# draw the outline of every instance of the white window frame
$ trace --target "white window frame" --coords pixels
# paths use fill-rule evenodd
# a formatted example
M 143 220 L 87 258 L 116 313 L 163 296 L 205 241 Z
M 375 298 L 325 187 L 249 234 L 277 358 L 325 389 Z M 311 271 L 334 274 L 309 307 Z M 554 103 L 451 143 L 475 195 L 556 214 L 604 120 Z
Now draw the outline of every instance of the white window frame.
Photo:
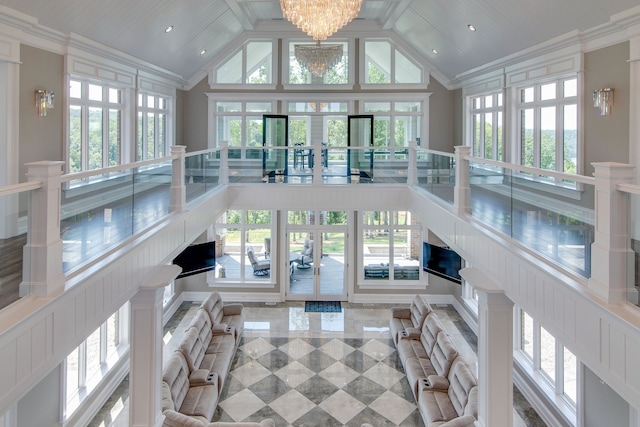
M 277 85 L 277 77 L 278 73 L 277 66 L 278 48 L 277 39 L 248 39 L 244 41 L 240 47 L 234 46 L 232 50 L 226 50 L 211 62 L 220 66 L 212 66 L 209 71 L 209 86 L 213 89 L 232 89 L 249 90 L 253 89 L 260 90 L 275 90 Z M 247 63 L 247 46 L 252 43 L 271 43 L 271 65 L 270 82 L 258 84 L 256 83 L 247 83 L 248 76 Z M 239 52 L 241 52 L 242 83 L 218 83 L 217 78 L 217 73 L 218 69 L 234 56 Z
M 82 408 L 94 391 L 100 387 L 101 383 L 107 379 L 110 371 L 122 358 L 129 350 L 129 305 L 127 301 L 120 309 L 110 315 L 109 319 L 114 315 L 118 315 L 118 343 L 115 354 L 111 358 L 107 357 L 107 320 L 97 328 L 100 335 L 100 353 L 99 357 L 100 367 L 91 377 L 87 371 L 87 343 L 86 339 L 73 349 L 72 353 L 78 351 L 78 384 L 73 386 L 75 390 L 71 396 L 72 400 L 76 400 L 75 404 L 70 408 L 71 400 L 68 399 L 67 391 L 70 386 L 67 382 L 67 358 L 65 358 L 61 372 L 61 406 L 63 426 Z M 92 335 L 95 331 L 88 335 Z
M 360 39 L 359 76 L 360 85 L 363 90 L 374 90 L 387 89 L 391 87 L 401 89 L 426 89 L 429 84 L 429 74 L 425 65 L 416 59 L 419 55 L 411 53 L 411 49 L 407 46 L 403 46 L 399 42 L 392 38 L 376 38 L 370 37 Z M 390 82 L 381 84 L 375 83 L 367 83 L 367 78 L 366 55 L 365 48 L 366 42 L 388 42 L 390 45 Z M 395 83 L 396 70 L 395 69 L 395 54 L 397 50 L 420 69 L 421 77 L 421 82 L 411 83 Z
M 355 39 L 341 39 L 335 38 L 331 42 L 340 43 L 345 43 L 347 47 L 347 65 L 348 69 L 347 78 L 347 82 L 343 84 L 334 84 L 326 83 L 326 74 L 320 78 L 315 76 L 310 73 L 311 81 L 306 83 L 293 84 L 289 83 L 290 63 L 289 50 L 291 46 L 297 43 L 302 44 L 310 44 L 309 39 L 283 39 L 282 44 L 282 59 L 281 63 L 282 73 L 282 81 L 284 90 L 325 90 L 329 89 L 334 90 L 352 90 L 355 82 Z
M 240 263 L 240 272 L 239 277 L 229 278 L 230 277 L 219 278 L 215 278 L 209 275 L 207 280 L 212 280 L 208 286 L 243 287 L 250 287 L 263 286 L 274 287 L 276 280 L 275 274 L 277 259 L 277 251 L 272 249 L 277 248 L 276 229 L 276 225 L 277 211 L 270 210 L 271 220 L 271 224 L 251 224 L 246 221 L 247 211 L 254 211 L 254 209 L 229 209 L 227 210 L 238 211 L 241 213 L 241 220 L 239 224 L 226 222 L 227 217 L 226 212 L 214 223 L 214 234 L 219 233 L 222 229 L 226 230 L 230 228 L 240 230 L 240 251 L 239 255 Z M 268 277 L 257 277 L 251 274 L 247 276 L 245 273 L 246 268 L 250 266 L 247 255 L 246 233 L 253 229 L 269 229 L 271 241 L 271 272 Z M 261 256 L 257 252 L 256 256 Z
M 403 211 L 408 213 L 411 217 L 412 222 L 416 220 L 417 224 L 405 225 L 396 224 L 394 220 L 396 216 L 394 211 L 386 211 L 390 221 L 385 226 L 389 231 L 389 269 L 387 278 L 377 279 L 365 279 L 364 274 L 364 267 L 365 265 L 364 254 L 362 249 L 365 243 L 364 238 L 364 234 L 366 230 L 378 230 L 383 226 L 364 224 L 363 217 L 366 212 L 376 212 L 374 211 L 356 211 L 356 231 L 358 252 L 357 267 L 357 278 L 360 283 L 359 288 L 364 289 L 424 289 L 425 285 L 422 282 L 423 275 L 422 266 L 422 238 L 418 250 L 418 279 L 414 280 L 394 280 L 394 234 L 396 229 L 407 230 L 422 236 L 422 225 L 419 220 L 419 217 L 409 210 Z M 378 210 L 378 212 L 386 212 L 383 210 Z M 410 240 L 407 244 L 411 245 Z
M 66 114 L 66 143 L 65 156 L 66 160 L 65 169 L 67 173 L 71 172 L 71 163 L 70 122 L 71 116 L 70 111 L 71 107 L 79 107 L 81 111 L 81 142 L 80 169 L 72 172 L 82 172 L 90 170 L 98 170 L 105 167 L 121 165 L 127 163 L 131 157 L 132 147 L 127 146 L 126 142 L 129 135 L 128 131 L 131 127 L 131 118 L 128 113 L 128 107 L 131 102 L 131 91 L 128 87 L 78 76 L 67 76 L 67 98 L 68 102 Z M 102 108 L 102 163 L 100 168 L 89 169 L 89 108 Z M 116 165 L 109 165 L 109 157 L 103 154 L 109 150 L 109 110 L 118 110 L 120 114 L 119 154 Z M 101 86 L 102 90 L 102 101 L 89 100 L 89 85 Z M 70 98 L 70 87 L 72 81 L 82 83 L 81 98 Z M 115 89 L 120 91 L 120 103 L 109 102 L 109 89 Z
M 512 121 L 514 125 L 513 156 L 519 166 L 524 164 L 523 149 L 521 138 L 522 130 L 522 111 L 533 109 L 534 116 L 533 135 L 533 165 L 524 165 L 540 169 L 541 163 L 541 109 L 549 107 L 556 107 L 555 119 L 555 168 L 548 170 L 564 173 L 564 143 L 563 136 L 564 124 L 563 117 L 564 107 L 570 105 L 576 105 L 576 152 L 576 174 L 582 174 L 581 160 L 583 148 L 581 142 L 581 117 L 582 112 L 580 107 L 581 75 L 577 73 L 538 81 L 534 81 L 512 88 L 514 101 Z M 553 100 L 540 100 L 541 87 L 552 83 L 556 85 L 556 95 Z M 566 97 L 562 96 L 565 81 L 576 80 L 576 97 Z M 534 100 L 526 103 L 521 100 L 521 92 L 528 88 L 533 88 Z M 554 181 L 559 186 L 568 186 L 561 181 L 554 178 L 533 176 L 532 179 L 542 179 L 546 181 Z M 576 188 L 574 183 L 570 188 Z M 523 178 L 523 173 L 518 175 Z
M 470 129 L 468 136 L 467 145 L 471 147 L 473 157 L 475 157 L 500 161 L 504 161 L 505 157 L 505 146 L 504 141 L 505 135 L 504 131 L 505 117 L 505 97 L 503 91 L 500 90 L 486 93 L 470 95 L 466 98 L 467 106 L 467 128 Z M 486 150 L 486 114 L 492 114 L 492 152 L 487 155 Z M 474 119 L 475 115 L 480 115 L 480 152 L 475 152 L 475 134 Z M 498 138 L 498 127 L 494 125 L 498 123 L 499 113 L 502 113 L 502 138 Z M 486 103 L 486 97 L 492 97 L 492 106 L 487 108 Z M 480 102 L 480 106 L 475 108 L 475 101 L 477 98 Z M 501 146 L 502 155 L 498 155 L 499 146 Z
M 536 384 L 538 389 L 543 392 L 560 412 L 576 426 L 577 420 L 577 410 L 578 402 L 574 402 L 564 393 L 564 343 L 547 330 L 555 339 L 555 361 L 554 378 L 550 378 L 541 368 L 541 330 L 542 326 L 536 318 L 530 315 L 533 325 L 533 361 L 522 348 L 522 308 L 516 306 L 514 312 L 514 356 L 514 360 L 531 379 L 533 384 Z M 580 376 L 576 373 L 576 390 L 577 400 L 581 399 L 579 390 L 581 385 Z M 576 371 L 579 369 L 580 361 L 576 356 Z
M 154 158 L 165 157 L 171 155 L 171 146 L 174 145 L 174 137 L 173 126 L 174 116 L 173 112 L 174 98 L 163 94 L 139 91 L 136 100 L 136 120 L 138 131 L 136 134 L 136 161 L 148 160 Z M 148 114 L 154 114 L 154 128 L 153 132 L 154 140 L 154 157 L 148 157 L 148 142 L 147 138 L 148 130 Z M 159 139 L 160 134 L 159 129 L 159 116 L 165 115 L 164 144 L 164 151 L 161 156 L 158 153 L 161 146 Z M 165 99 L 165 109 L 158 106 L 160 99 Z M 154 99 L 154 106 L 149 106 L 148 102 L 150 96 Z M 142 156 L 139 155 L 139 149 L 141 150 Z
M 425 99 L 403 99 L 402 94 L 397 94 L 397 99 L 394 95 L 393 100 L 371 100 L 367 99 L 362 101 L 362 114 L 374 114 L 374 121 L 384 117 L 389 119 L 389 123 L 390 131 L 388 145 L 378 147 L 389 149 L 389 158 L 394 159 L 396 150 L 408 152 L 410 138 L 405 145 L 397 145 L 395 139 L 396 117 L 408 117 L 406 116 L 416 117 L 420 127 L 419 134 L 421 135 L 414 138 L 418 141 L 422 142 L 426 127 L 424 122 L 429 118 L 425 116 L 426 106 L 429 102 Z M 414 102 L 418 103 L 420 107 L 420 111 L 416 112 L 396 111 L 396 103 Z M 370 103 L 389 103 L 390 107 L 389 111 L 368 111 L 366 105 Z

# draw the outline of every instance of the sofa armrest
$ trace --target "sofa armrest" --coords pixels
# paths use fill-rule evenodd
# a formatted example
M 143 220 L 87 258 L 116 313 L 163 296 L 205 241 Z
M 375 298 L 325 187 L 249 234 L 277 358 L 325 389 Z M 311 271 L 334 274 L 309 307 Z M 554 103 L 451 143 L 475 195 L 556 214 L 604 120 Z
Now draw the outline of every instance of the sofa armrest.
M 213 385 L 217 386 L 218 378 L 218 374 L 205 369 L 197 369 L 189 374 L 189 382 L 190 386 Z
M 473 427 L 475 424 L 476 418 L 471 415 L 464 415 L 466 416 L 461 416 L 453 419 L 440 425 L 440 427 Z
M 217 335 L 232 334 L 234 328 L 230 327 L 226 324 L 224 323 L 220 323 L 222 324 L 213 325 L 211 329 L 213 336 Z
M 243 304 L 239 303 L 228 303 L 230 304 L 225 304 L 223 307 L 223 313 L 225 316 L 228 315 L 241 315 L 244 307 Z
M 411 313 L 410 308 L 398 307 L 392 307 L 391 309 L 391 313 L 393 318 L 407 319 L 411 319 Z
M 403 338 L 404 337 L 406 337 L 410 339 L 420 339 L 421 333 L 422 332 L 418 329 L 413 327 L 409 327 L 404 330 Z
M 163 414 L 165 418 L 163 425 L 167 427 L 171 426 L 192 427 L 203 427 L 205 424 L 200 420 L 183 414 L 174 410 L 165 410 Z
M 435 375 L 430 375 L 426 378 L 422 378 L 420 381 L 420 386 L 422 390 L 439 391 L 446 392 L 449 388 L 450 383 L 446 377 Z

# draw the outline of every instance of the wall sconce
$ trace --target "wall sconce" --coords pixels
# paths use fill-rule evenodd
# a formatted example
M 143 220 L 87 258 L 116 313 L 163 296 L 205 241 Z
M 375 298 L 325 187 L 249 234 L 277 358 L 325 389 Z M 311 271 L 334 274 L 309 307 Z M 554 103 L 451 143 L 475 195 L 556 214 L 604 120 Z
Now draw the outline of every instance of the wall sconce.
M 55 95 L 53 91 L 50 91 L 41 89 L 37 89 L 35 92 L 35 98 L 37 114 L 41 117 L 46 117 L 48 109 L 54 108 L 54 97 Z
M 614 92 L 614 88 L 601 88 L 593 91 L 593 99 L 594 107 L 598 109 L 598 114 L 601 116 L 607 116 L 611 114 L 611 109 L 613 104 Z

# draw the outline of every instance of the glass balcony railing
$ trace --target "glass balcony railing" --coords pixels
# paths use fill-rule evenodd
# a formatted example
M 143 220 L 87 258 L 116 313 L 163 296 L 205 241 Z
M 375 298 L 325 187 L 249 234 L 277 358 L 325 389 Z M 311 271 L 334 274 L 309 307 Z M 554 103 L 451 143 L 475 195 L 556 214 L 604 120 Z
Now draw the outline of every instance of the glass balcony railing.
M 218 186 L 220 179 L 220 150 L 215 150 L 190 154 L 185 156 L 185 175 L 186 201 L 189 202 L 205 194 Z
M 172 173 L 171 161 L 160 161 L 122 169 L 110 168 L 99 173 L 84 173 L 68 175 L 63 178 L 60 213 L 61 217 L 60 230 L 63 247 L 63 271 L 68 272 L 105 253 L 125 240 L 149 227 L 168 214 Z
M 450 204 L 454 204 L 455 176 L 455 159 L 453 154 L 439 153 L 419 149 L 417 152 L 416 169 L 417 179 L 417 185 L 421 188 L 436 196 Z
M 470 162 L 471 216 L 495 230 L 516 240 L 546 258 L 568 269 L 585 277 L 590 277 L 591 267 L 591 245 L 594 240 L 594 190 L 593 179 L 575 176 L 575 181 L 569 181 L 569 176 L 565 179 L 552 172 L 547 176 L 533 174 L 514 169 L 497 167 L 491 163 Z
M 1 214 L 4 219 L 0 224 L 0 308 L 3 308 L 19 300 L 20 296 L 19 288 L 22 282 L 29 282 L 29 270 L 28 266 L 23 266 L 23 260 L 28 263 L 31 258 L 29 252 L 29 247 L 25 246 L 27 242 L 27 232 L 29 221 L 27 206 L 31 195 L 31 190 L 17 193 L 4 195 L 0 195 L 0 208 Z

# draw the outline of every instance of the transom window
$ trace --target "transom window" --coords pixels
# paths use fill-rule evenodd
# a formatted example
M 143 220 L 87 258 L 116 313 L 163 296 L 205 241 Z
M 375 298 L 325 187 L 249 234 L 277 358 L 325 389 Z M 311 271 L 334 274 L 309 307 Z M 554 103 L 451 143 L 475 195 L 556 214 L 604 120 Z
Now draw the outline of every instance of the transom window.
M 501 91 L 497 93 L 470 97 L 472 128 L 472 144 L 473 156 L 500 161 L 503 161 L 503 95 Z
M 69 126 L 68 149 L 68 167 L 70 173 L 116 166 L 122 163 L 123 153 L 122 140 L 123 128 L 124 90 L 107 84 L 92 82 L 86 80 L 72 79 L 68 82 L 70 86 L 69 97 Z
M 138 112 L 137 135 L 137 145 L 136 156 L 138 161 L 162 157 L 169 155 L 169 141 L 168 122 L 170 115 L 170 100 L 168 97 L 139 93 L 137 102 Z
M 327 84 L 331 85 L 342 84 L 347 84 L 349 79 L 349 42 L 338 42 L 332 41 L 331 44 L 335 44 L 342 45 L 343 49 L 343 55 L 337 64 L 330 68 L 321 76 L 317 76 L 313 74 L 299 63 L 295 56 L 295 45 L 315 45 L 315 43 L 290 41 L 288 45 L 288 83 L 293 85 L 312 84 Z
M 241 49 L 215 69 L 215 83 L 220 84 L 236 84 L 257 85 L 274 84 L 273 67 L 273 42 L 270 40 L 266 41 L 251 41 L 243 45 Z
M 365 60 L 363 65 L 364 69 L 364 83 L 371 84 L 416 84 L 423 83 L 423 68 L 414 60 L 394 46 L 389 40 L 367 40 L 364 44 Z
M 578 157 L 578 149 L 577 120 L 578 116 L 577 99 L 577 80 L 575 77 L 536 84 L 519 88 L 517 100 L 520 164 L 531 167 L 568 173 L 578 173 L 577 161 Z

